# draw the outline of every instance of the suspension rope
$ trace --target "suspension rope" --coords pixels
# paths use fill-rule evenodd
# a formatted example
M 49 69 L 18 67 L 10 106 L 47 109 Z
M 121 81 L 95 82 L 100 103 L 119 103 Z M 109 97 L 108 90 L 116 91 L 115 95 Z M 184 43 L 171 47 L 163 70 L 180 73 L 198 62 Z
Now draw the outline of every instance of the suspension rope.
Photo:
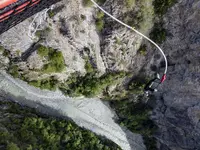
M 166 56 L 163 51 L 156 43 L 146 36 L 134 28 L 128 25 L 116 18 L 106 11 L 101 7 L 93 0 L 90 1 L 103 12 L 110 17 L 119 23 L 128 28 L 134 31 L 135 32 L 139 35 L 143 37 L 153 44 L 154 46 L 158 48 L 159 52 L 160 51 L 164 58 L 165 62 L 165 68 L 161 81 L 161 83 L 164 82 L 165 78 L 166 80 L 166 76 L 168 67 L 168 62 Z

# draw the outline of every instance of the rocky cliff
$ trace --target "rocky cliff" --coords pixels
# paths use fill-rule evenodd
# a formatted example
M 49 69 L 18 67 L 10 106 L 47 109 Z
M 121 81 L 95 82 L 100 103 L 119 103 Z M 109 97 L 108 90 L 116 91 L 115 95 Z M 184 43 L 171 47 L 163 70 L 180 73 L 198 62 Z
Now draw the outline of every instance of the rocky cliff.
M 157 101 L 157 105 L 155 109 L 152 117 L 153 119 L 159 127 L 159 131 L 157 132 L 156 137 L 160 143 L 160 150 L 195 150 L 200 149 L 200 126 L 199 122 L 200 116 L 200 90 L 199 86 L 200 82 L 200 26 L 199 22 L 200 16 L 200 1 L 196 0 L 179 0 L 177 4 L 172 8 L 168 12 L 164 18 L 165 25 L 168 34 L 167 39 L 163 44 L 163 48 L 168 56 L 169 66 L 169 70 L 168 77 L 167 81 L 163 84 L 162 89 Z
M 199 0 L 180 0 L 163 16 L 163 25 L 167 32 L 167 37 L 165 42 L 161 45 L 167 55 L 169 66 L 168 77 L 166 81 L 161 87 L 160 91 L 156 94 L 157 102 L 154 110 L 152 114 L 152 118 L 159 127 L 155 135 L 158 141 L 158 147 L 162 150 L 196 150 L 200 149 L 199 138 L 200 140 L 200 126 L 199 122 L 200 116 L 200 105 L 199 101 L 200 97 L 200 90 L 199 86 L 200 80 L 200 26 L 199 22 L 200 16 L 200 4 Z M 94 64 L 102 74 L 107 70 L 117 71 L 118 70 L 132 71 L 135 75 L 144 73 L 150 77 L 155 70 L 163 71 L 162 58 L 158 51 L 152 48 L 148 43 L 132 32 L 117 24 L 106 16 L 102 16 L 98 14 L 98 10 L 93 8 L 86 8 L 82 6 L 81 0 L 74 1 L 70 0 L 65 0 L 55 6 L 57 7 L 64 6 L 64 9 L 55 14 L 50 14 L 50 18 L 44 21 L 41 26 L 41 31 L 45 31 L 45 37 L 42 42 L 43 45 L 49 46 L 61 50 L 64 56 L 66 67 L 66 71 L 54 74 L 65 81 L 69 74 L 78 71 L 85 74 L 84 66 L 85 62 L 83 56 L 88 55 L 94 62 Z M 124 4 L 119 0 L 107 1 L 103 5 L 103 7 L 117 17 L 128 23 L 130 23 L 141 30 L 143 33 L 148 34 L 153 26 L 153 10 L 152 1 L 140 1 L 143 3 L 133 3 L 131 7 L 127 9 Z M 28 37 L 29 24 L 34 20 L 33 16 L 0 36 L 0 42 L 5 48 L 10 50 L 11 54 L 15 55 L 18 50 L 22 53 L 28 49 L 33 44 L 37 41 L 41 34 L 40 32 L 34 39 Z M 23 67 L 26 68 L 32 66 L 33 69 L 41 64 L 42 66 L 42 62 L 38 57 L 37 53 L 33 52 Z M 138 49 L 143 41 L 147 46 L 147 51 L 144 56 L 138 53 Z M 103 29 L 97 31 L 95 23 L 102 20 L 98 19 L 103 19 L 104 25 Z M 37 18 L 34 23 L 33 30 L 37 25 L 40 21 L 40 18 Z M 136 18 L 139 20 L 135 22 L 131 18 Z M 47 33 L 45 28 L 50 28 Z M 4 60 L 6 65 L 9 60 Z M 138 8 L 145 9 L 138 11 Z M 142 12 L 142 15 L 138 12 Z

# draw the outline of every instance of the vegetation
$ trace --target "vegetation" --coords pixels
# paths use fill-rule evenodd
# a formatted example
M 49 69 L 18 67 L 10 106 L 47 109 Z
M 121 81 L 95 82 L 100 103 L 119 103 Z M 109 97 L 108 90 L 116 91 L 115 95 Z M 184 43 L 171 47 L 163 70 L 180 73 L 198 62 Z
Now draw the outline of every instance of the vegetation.
M 5 50 L 3 46 L 0 46 L 0 52 L 4 52 L 4 50 Z
M 11 74 L 14 78 L 18 78 L 19 76 L 19 70 L 18 72 L 19 69 L 17 65 L 10 65 L 8 69 L 9 74 Z
M 95 71 L 91 63 L 90 62 L 89 58 L 86 58 L 85 61 L 86 61 L 85 64 L 85 69 L 87 73 L 91 73 Z
M 127 8 L 131 8 L 135 2 L 135 0 L 127 0 L 125 1 L 126 3 Z
M 96 23 L 96 27 L 98 31 L 102 31 L 104 27 L 104 21 L 102 20 L 97 20 Z
M 94 4 L 90 1 L 92 0 L 82 0 L 83 6 L 88 7 L 90 7 Z M 97 2 L 97 3 L 101 4 L 105 3 L 106 0 L 96 0 Z
M 145 104 L 141 103 L 140 101 L 136 103 L 135 104 L 132 100 L 126 99 L 125 100 L 117 101 L 112 101 L 110 102 L 111 106 L 116 112 L 118 114 L 119 118 L 118 122 L 119 122 L 121 126 L 125 126 L 126 127 L 131 131 L 135 133 L 141 134 L 143 136 L 145 144 L 147 148 L 147 150 L 156 150 L 156 142 L 152 135 L 155 131 L 157 128 L 153 122 L 149 118 L 149 111 L 151 111 L 151 108 Z
M 65 5 L 62 5 L 58 6 L 53 9 L 48 11 L 48 14 L 50 18 L 53 18 L 54 16 L 65 8 Z
M 178 0 L 154 0 L 153 4 L 154 6 L 155 13 L 160 16 L 164 15 L 170 7 L 174 5 L 177 1 Z
M 93 73 L 88 73 L 84 76 L 82 76 L 75 74 L 71 76 L 66 83 L 63 84 L 60 88 L 66 95 L 73 96 L 79 96 L 83 95 L 87 97 L 91 97 L 96 96 L 102 93 L 106 88 L 107 87 L 114 84 L 118 80 L 121 78 L 125 77 L 125 73 L 124 72 L 114 73 L 108 73 L 100 77 L 97 76 L 95 72 L 91 72 Z
M 94 4 L 89 0 L 84 0 L 82 1 L 83 5 L 83 6 L 88 7 L 90 7 Z
M 46 79 L 40 80 L 38 80 L 28 81 L 29 84 L 36 87 L 43 89 L 54 90 L 55 91 L 57 87 L 58 83 L 58 82 L 55 78 L 51 77 Z
M 39 55 L 43 58 L 45 55 L 47 57 L 49 53 L 49 48 L 42 45 L 41 44 L 37 51 L 38 52 L 38 56 Z
M 104 22 L 103 17 L 104 19 L 104 13 L 100 11 L 98 11 L 96 17 L 96 27 L 98 31 L 102 31 L 104 27 Z
M 97 30 L 100 31 L 102 31 L 104 27 L 104 19 L 103 21 L 104 17 L 104 13 L 102 11 L 98 11 L 96 17 L 96 22 L 95 22 Z
M 98 19 L 102 19 L 104 17 L 104 13 L 102 11 L 98 11 L 96 17 Z
M 48 61 L 48 63 L 44 65 L 43 70 L 42 68 L 43 73 L 49 73 L 62 72 L 64 70 L 65 66 L 64 58 L 61 51 L 56 50 L 50 47 L 46 47 L 41 45 L 38 49 L 38 54 L 42 57 L 46 56 L 46 57 Z
M 52 28 L 47 27 L 46 28 L 42 30 L 38 30 L 35 34 L 37 37 L 41 39 L 44 38 L 50 33 L 51 29 Z
M 19 105 L 11 103 L 5 102 L 0 102 L 0 107 L 5 109 L 1 109 L 1 114 L 6 117 L 0 121 L 0 145 L 1 149 L 14 150 L 37 150 L 35 149 L 42 150 L 59 150 L 63 149 L 80 150 L 120 150 L 120 148 L 115 144 L 101 137 L 96 136 L 95 134 L 91 132 L 77 126 L 72 121 L 68 121 L 56 118 L 50 118 L 46 116 L 37 113 L 35 110 L 24 107 L 20 107 Z
M 141 45 L 139 49 L 138 48 L 138 53 L 141 55 L 146 55 L 147 52 L 146 45 Z
M 160 44 L 164 41 L 166 40 L 166 36 L 167 32 L 166 31 L 163 27 L 162 23 L 156 23 L 154 26 L 154 27 L 151 33 L 150 34 L 150 38 L 155 42 Z

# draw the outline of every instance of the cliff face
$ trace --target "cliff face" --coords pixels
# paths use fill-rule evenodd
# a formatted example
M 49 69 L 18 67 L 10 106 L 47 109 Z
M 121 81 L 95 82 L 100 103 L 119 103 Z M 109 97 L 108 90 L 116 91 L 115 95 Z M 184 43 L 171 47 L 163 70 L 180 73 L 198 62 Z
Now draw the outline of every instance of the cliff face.
M 157 132 L 156 137 L 160 143 L 160 149 L 185 150 L 192 150 L 200 148 L 200 125 L 199 121 L 200 117 L 200 86 L 199 88 L 200 80 L 200 26 L 199 22 L 200 16 L 200 0 L 180 0 L 174 7 L 169 10 L 164 19 L 165 25 L 168 32 L 168 36 L 167 40 L 163 43 L 163 48 L 168 56 L 169 64 L 169 70 L 168 77 L 167 81 L 163 84 L 162 88 L 161 93 L 158 97 L 157 105 L 155 109 L 152 117 L 159 127 L 159 131 Z
M 172 149 L 173 150 L 190 150 L 199 149 L 200 145 L 200 125 L 199 121 L 200 117 L 200 86 L 199 88 L 200 79 L 200 0 L 179 0 L 178 3 L 169 10 L 163 19 L 164 21 L 164 26 L 167 30 L 167 38 L 162 47 L 167 55 L 169 63 L 168 77 L 166 81 L 162 86 L 157 96 L 157 103 L 151 118 L 155 121 L 159 128 L 155 136 L 159 142 L 159 149 L 164 150 Z M 73 1 L 69 0 L 65 0 L 57 5 L 65 5 L 65 8 L 58 13 L 52 18 L 48 18 L 41 26 L 45 28 L 49 26 L 51 30 L 45 38 L 42 44 L 61 50 L 64 56 L 67 69 L 67 73 L 61 74 L 59 77 L 67 78 L 67 75 L 77 71 L 84 72 L 84 59 L 81 55 L 89 50 L 89 55 L 94 61 L 98 69 L 103 73 L 106 69 L 113 70 L 133 70 L 136 75 L 143 67 L 144 72 L 150 72 L 151 65 L 160 64 L 162 57 L 158 55 L 158 51 L 154 51 L 149 49 L 147 55 L 144 56 L 136 53 L 142 41 L 140 37 L 116 23 L 108 17 L 104 16 L 105 26 L 102 32 L 97 32 L 95 24 L 97 10 L 93 8 L 86 8 L 81 5 L 81 0 Z M 0 44 L 11 51 L 11 54 L 19 50 L 23 53 L 37 40 L 28 38 L 28 28 L 33 18 L 30 18 L 0 36 Z M 120 19 L 128 22 L 133 15 L 137 9 L 131 11 L 124 8 L 124 4 L 119 0 L 108 1 L 102 6 L 107 10 Z M 152 0 L 147 3 L 143 3 L 146 13 L 141 16 L 146 16 L 139 26 L 143 33 L 147 34 L 153 25 L 152 20 Z M 32 53 L 31 58 L 37 57 L 37 53 Z M 31 59 L 26 62 L 29 65 L 34 62 Z M 36 19 L 35 26 L 40 19 Z M 39 61 L 34 61 L 38 65 Z

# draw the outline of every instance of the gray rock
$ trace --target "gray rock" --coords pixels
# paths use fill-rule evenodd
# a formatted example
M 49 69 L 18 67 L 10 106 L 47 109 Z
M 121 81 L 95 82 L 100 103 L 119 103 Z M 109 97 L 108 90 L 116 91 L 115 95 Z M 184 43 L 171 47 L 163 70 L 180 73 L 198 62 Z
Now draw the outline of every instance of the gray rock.
M 162 85 L 161 93 L 158 97 L 157 105 L 155 109 L 152 117 L 158 126 L 160 130 L 155 135 L 159 142 L 159 149 L 184 150 L 196 150 L 200 149 L 200 126 L 199 122 L 200 116 L 200 67 L 200 26 L 199 22 L 200 16 L 200 0 L 180 0 L 174 7 L 169 10 L 164 19 L 166 28 L 170 34 L 166 41 L 163 45 L 163 48 L 168 56 L 169 62 L 174 64 L 173 66 L 169 66 L 169 70 L 168 77 L 167 81 Z

